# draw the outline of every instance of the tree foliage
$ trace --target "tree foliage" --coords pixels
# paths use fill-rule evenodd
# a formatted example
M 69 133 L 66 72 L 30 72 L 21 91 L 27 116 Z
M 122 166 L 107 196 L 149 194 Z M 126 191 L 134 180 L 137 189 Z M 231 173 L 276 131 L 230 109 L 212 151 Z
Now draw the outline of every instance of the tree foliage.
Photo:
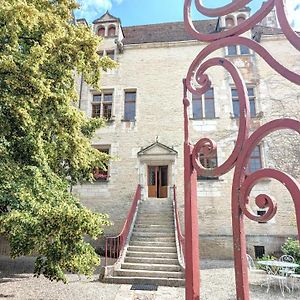
M 94 131 L 105 123 L 102 119 L 88 120 L 76 107 L 77 95 L 74 82 L 75 73 L 82 73 L 87 83 L 97 88 L 101 71 L 114 67 L 114 62 L 107 58 L 99 58 L 96 52 L 100 40 L 94 36 L 87 26 L 75 26 L 72 21 L 72 10 L 77 7 L 74 0 L 1 0 L 0 17 L 0 204 L 0 234 L 4 234 L 10 242 L 12 257 L 37 254 L 35 274 L 43 274 L 51 280 L 65 280 L 64 272 L 68 271 L 81 273 L 89 275 L 100 262 L 91 245 L 82 240 L 85 235 L 95 238 L 102 233 L 102 227 L 109 224 L 106 215 L 93 213 L 82 206 L 79 202 L 69 191 L 70 184 L 92 179 L 93 166 L 105 166 L 108 156 L 92 148 L 89 140 Z

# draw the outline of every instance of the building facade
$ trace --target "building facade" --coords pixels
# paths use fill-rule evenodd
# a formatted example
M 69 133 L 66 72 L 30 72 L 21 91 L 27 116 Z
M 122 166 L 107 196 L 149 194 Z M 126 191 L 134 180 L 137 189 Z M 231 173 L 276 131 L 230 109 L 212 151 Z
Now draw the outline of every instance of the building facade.
M 143 198 L 163 198 L 172 197 L 172 188 L 176 184 L 181 217 L 183 222 L 183 106 L 182 102 L 183 92 L 182 82 L 193 59 L 207 44 L 194 40 L 185 32 L 183 22 L 125 27 L 121 27 L 121 20 L 107 13 L 93 22 L 92 30 L 95 34 L 103 37 L 103 41 L 99 46 L 98 53 L 101 57 L 106 55 L 117 61 L 119 67 L 102 73 L 101 90 L 94 90 L 87 85 L 82 78 L 77 78 L 79 98 L 78 107 L 89 117 L 103 117 L 107 119 L 107 126 L 97 131 L 92 141 L 93 146 L 116 157 L 109 164 L 107 170 L 95 170 L 95 184 L 87 183 L 74 187 L 73 192 L 77 194 L 86 206 L 96 211 L 109 214 L 114 225 L 106 230 L 105 235 L 117 235 L 122 227 L 138 184 L 142 184 Z M 236 45 L 217 50 L 209 57 L 226 57 L 238 67 L 247 85 L 251 114 L 251 130 L 255 129 L 266 122 L 282 116 L 300 118 L 300 88 L 284 79 L 268 66 L 263 59 L 247 47 Z M 233 150 L 239 126 L 239 101 L 232 78 L 223 68 L 215 67 L 207 71 L 212 83 L 212 88 L 201 97 L 189 94 L 191 103 L 189 110 L 191 135 L 193 143 L 204 137 L 214 138 L 218 145 L 217 155 L 208 159 L 200 156 L 202 164 L 211 168 L 225 161 Z M 198 177 L 198 200 L 200 251 L 201 257 L 212 258 L 232 258 L 231 193 L 232 172 L 217 178 Z M 274 195 L 278 204 L 278 214 L 268 223 L 256 223 L 246 220 L 247 251 L 254 256 L 265 254 L 277 253 L 287 237 L 296 235 L 295 217 L 293 203 L 288 193 L 282 185 L 271 180 L 266 180 L 256 185 L 251 195 L 252 198 L 262 192 Z M 253 172 L 258 169 L 271 166 L 290 172 L 296 177 L 300 177 L 299 168 L 299 137 L 287 132 L 287 139 L 280 135 L 273 135 L 266 139 L 253 151 L 248 166 L 248 171 Z M 300 73 L 300 61 L 299 52 L 290 45 L 280 29 L 276 28 L 277 21 L 272 13 L 264 22 L 245 34 L 260 43 L 280 62 L 295 72 Z M 217 19 L 193 22 L 199 31 L 210 33 L 223 30 L 240 23 L 249 17 L 251 11 L 246 8 L 231 15 Z M 250 207 L 259 214 L 264 214 L 251 200 Z M 95 247 L 104 245 L 101 239 Z M 82 24 L 86 20 L 77 20 Z

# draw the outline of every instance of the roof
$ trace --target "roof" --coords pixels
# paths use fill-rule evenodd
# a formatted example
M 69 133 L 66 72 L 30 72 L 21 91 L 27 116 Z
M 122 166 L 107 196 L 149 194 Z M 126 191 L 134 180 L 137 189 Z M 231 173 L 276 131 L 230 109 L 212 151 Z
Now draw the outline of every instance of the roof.
M 138 44 L 158 42 L 166 42 L 181 41 L 194 40 L 195 38 L 189 35 L 185 30 L 183 22 L 174 22 L 170 23 L 166 23 L 135 26 L 123 27 L 124 37 L 123 44 Z M 196 29 L 204 33 L 211 33 L 216 32 L 217 24 L 219 19 L 211 19 L 209 20 L 201 20 L 193 22 Z
M 94 24 L 101 22 L 102 23 L 107 22 L 116 21 L 120 22 L 120 19 L 115 17 L 116 16 L 111 15 L 107 10 L 106 13 L 105 13 L 100 17 L 93 21 L 93 25 Z

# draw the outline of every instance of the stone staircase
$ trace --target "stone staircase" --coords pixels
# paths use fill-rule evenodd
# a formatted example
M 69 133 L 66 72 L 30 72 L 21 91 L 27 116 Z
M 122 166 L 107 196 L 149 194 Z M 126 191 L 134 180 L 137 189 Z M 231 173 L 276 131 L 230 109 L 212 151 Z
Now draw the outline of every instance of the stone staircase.
M 111 276 L 105 277 L 104 282 L 131 284 L 149 284 L 165 286 L 184 286 L 185 283 L 184 274 L 178 260 L 175 236 L 175 232 L 172 201 L 168 199 L 161 199 L 151 198 L 140 202 L 139 208 L 137 216 L 130 239 L 124 254 L 119 264 L 116 264 Z

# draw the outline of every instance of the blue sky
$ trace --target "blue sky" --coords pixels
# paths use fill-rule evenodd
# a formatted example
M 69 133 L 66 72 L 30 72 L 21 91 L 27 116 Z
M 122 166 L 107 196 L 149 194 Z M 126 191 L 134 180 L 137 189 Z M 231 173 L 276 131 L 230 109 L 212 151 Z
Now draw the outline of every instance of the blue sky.
M 183 6 L 184 0 L 76 0 L 81 5 L 81 9 L 75 13 L 77 18 L 86 18 L 89 23 L 102 15 L 107 9 L 113 15 L 120 18 L 123 26 L 139 25 L 148 24 L 168 22 L 179 21 L 183 21 Z M 288 5 L 291 22 L 297 30 L 300 30 L 300 0 L 286 0 Z M 209 7 L 216 7 L 224 5 L 230 2 L 229 0 L 204 0 L 203 3 Z M 256 11 L 261 5 L 263 1 L 261 0 L 253 0 L 250 5 L 252 11 Z M 193 16 L 194 19 L 204 19 L 198 12 L 194 11 Z

